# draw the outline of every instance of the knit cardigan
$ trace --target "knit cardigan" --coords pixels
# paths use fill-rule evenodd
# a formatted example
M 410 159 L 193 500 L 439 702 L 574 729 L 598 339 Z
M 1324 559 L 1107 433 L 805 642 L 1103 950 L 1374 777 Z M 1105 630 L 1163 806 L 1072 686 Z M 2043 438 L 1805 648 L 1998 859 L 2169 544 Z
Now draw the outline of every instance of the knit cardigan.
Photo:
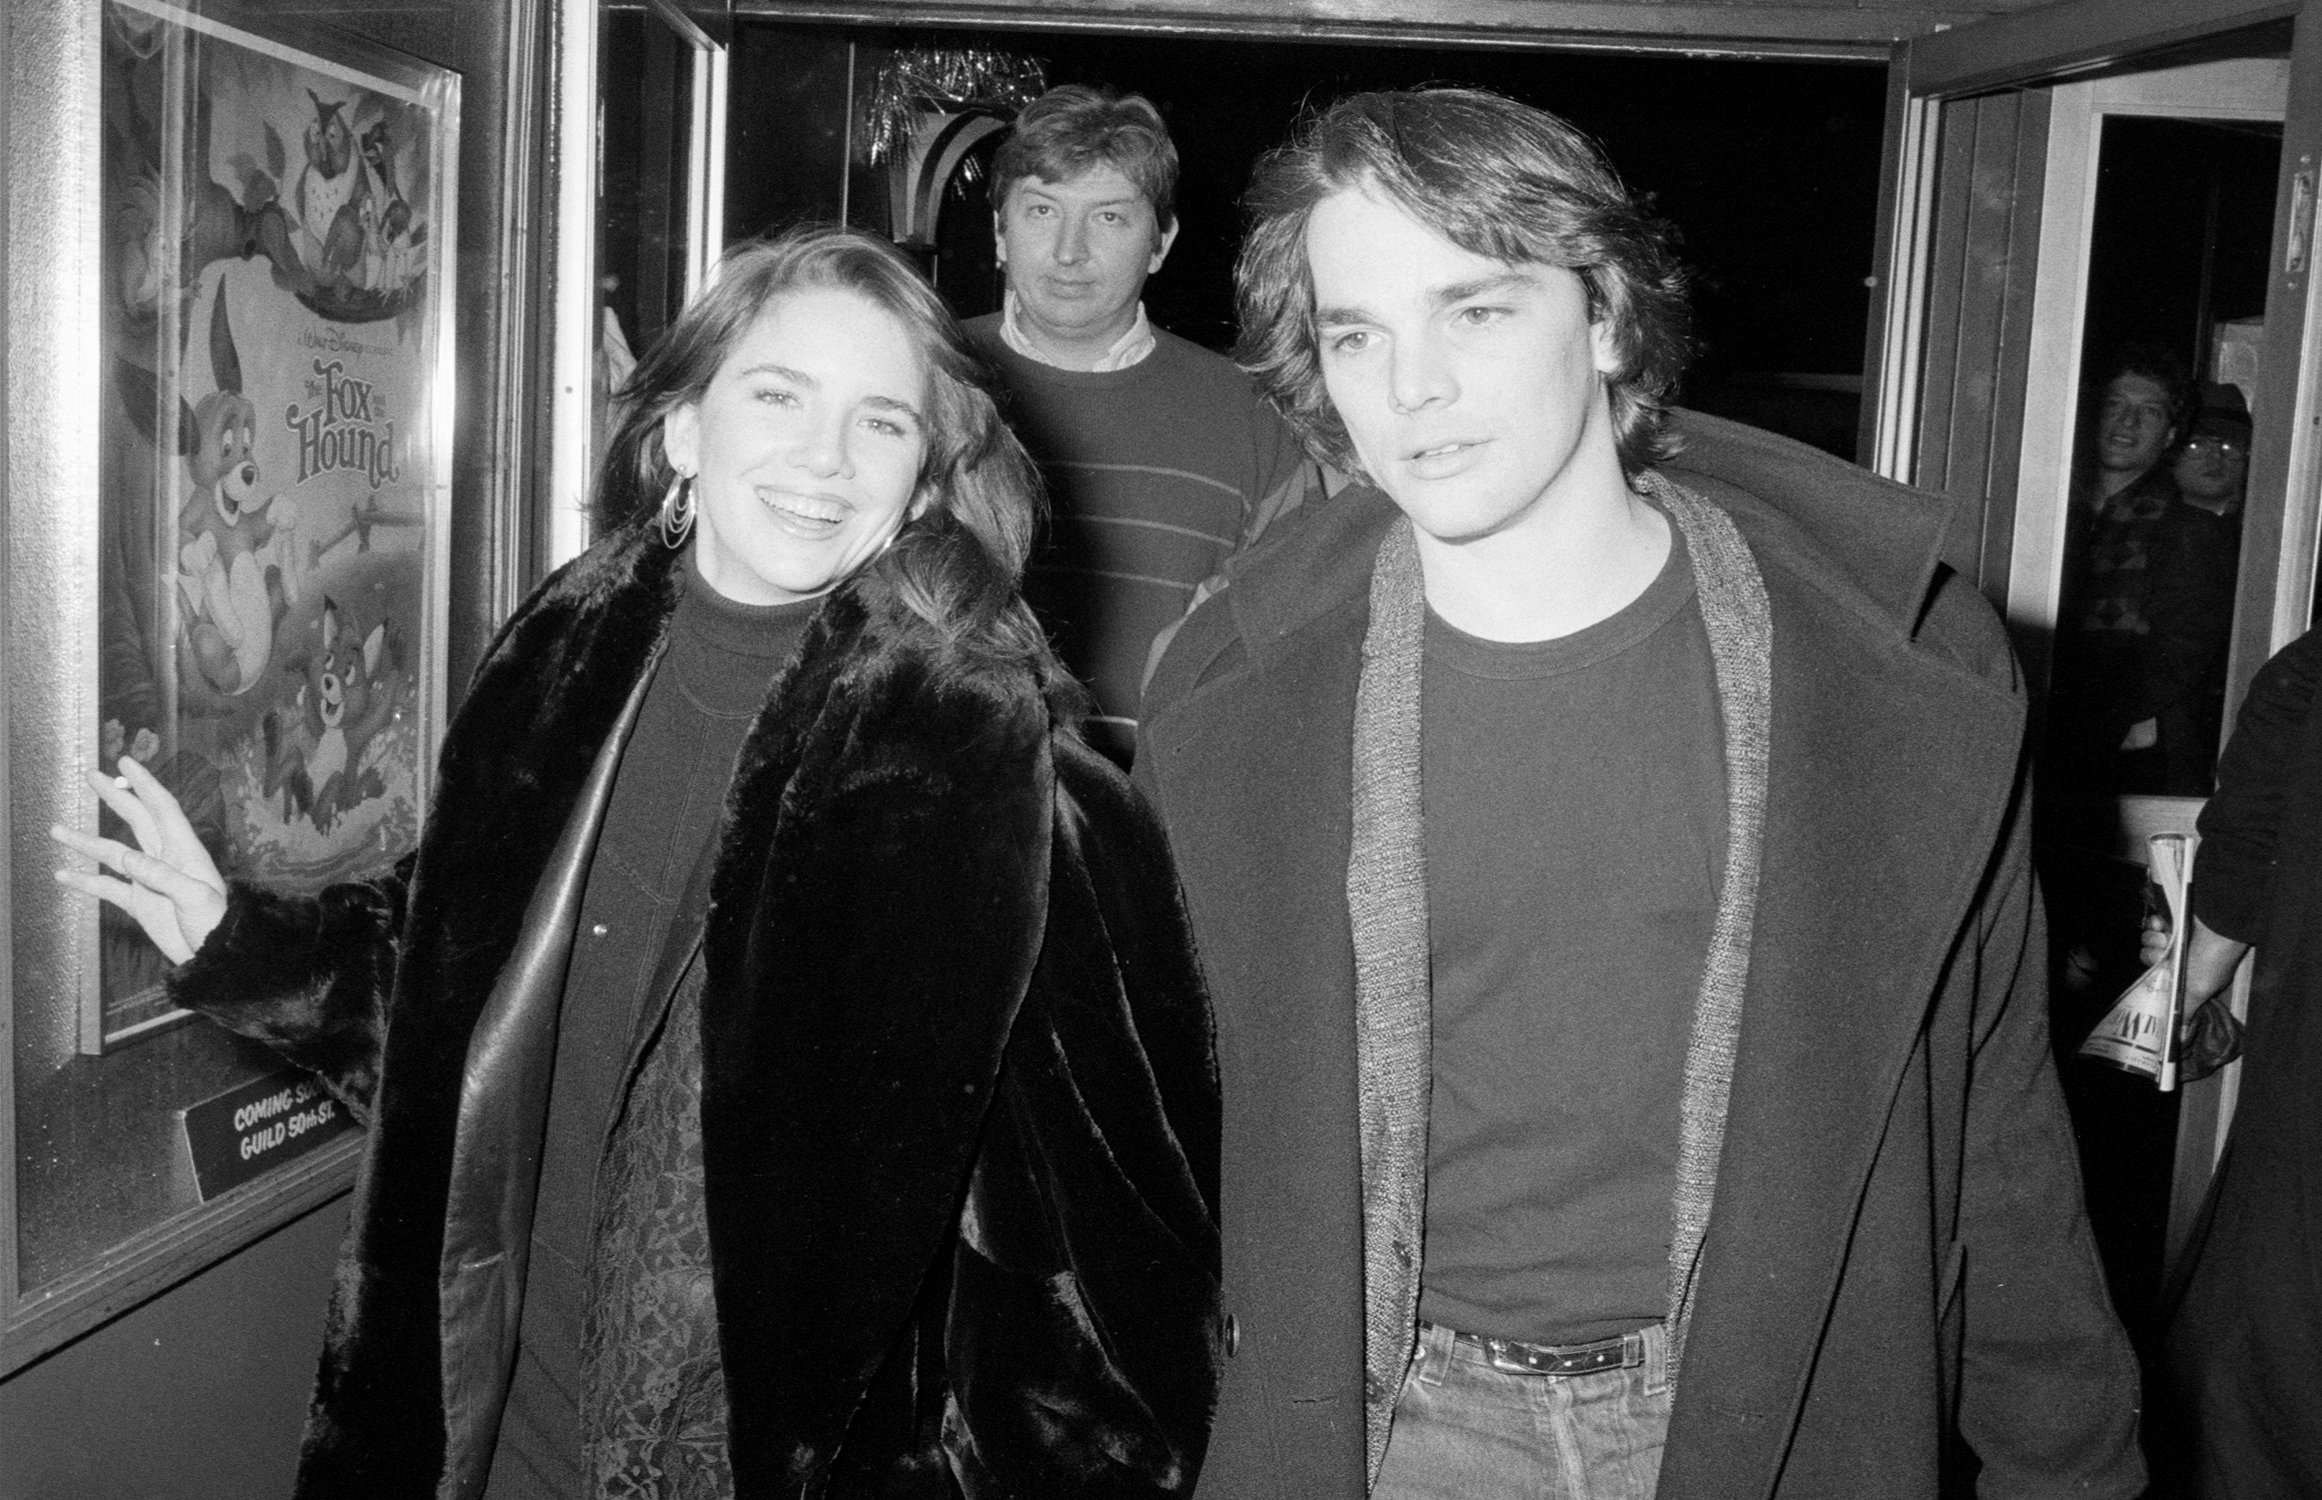
M 1404 1373 L 1413 1355 L 1422 1271 L 1432 1033 L 1420 769 L 1420 663 L 1425 611 L 1413 529 L 1406 518 L 1389 529 L 1374 572 L 1356 708 L 1348 898 L 1357 974 L 1356 1010 L 1365 1232 L 1365 1437 L 1369 1478 L 1376 1482 Z M 1770 732 L 1771 625 L 1763 583 L 1733 524 L 1723 513 L 1654 473 L 1639 482 L 1684 533 L 1712 658 L 1723 730 L 1728 829 L 1726 866 L 1700 984 L 1684 1068 L 1668 1280 L 1669 1371 L 1673 1383 L 1679 1370 L 1701 1246 L 1714 1194 L 1746 977 L 1762 835 Z

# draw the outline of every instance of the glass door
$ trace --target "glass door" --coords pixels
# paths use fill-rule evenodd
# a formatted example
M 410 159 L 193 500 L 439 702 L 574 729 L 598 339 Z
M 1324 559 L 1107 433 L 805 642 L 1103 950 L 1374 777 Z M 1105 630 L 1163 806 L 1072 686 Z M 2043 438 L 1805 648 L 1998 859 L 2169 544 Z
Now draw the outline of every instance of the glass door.
M 1865 449 L 1881 472 L 1952 493 L 1981 525 L 1976 580 L 2006 615 L 2034 689 L 2038 861 L 2050 911 L 2052 1022 L 2101 1249 L 2122 1315 L 2147 1347 L 2166 1262 L 2198 1204 L 2223 1136 L 2237 1069 L 2173 1094 L 2073 1055 L 2135 973 L 2147 834 L 2192 828 L 2228 718 L 2259 664 L 2304 628 L 2315 596 L 2315 323 L 2308 290 L 2314 179 L 2322 135 L 2322 30 L 2236 0 L 2192 0 L 2167 8 L 2098 1 L 2037 9 L 1907 43 L 1892 74 L 1886 294 Z
M 558 125 L 559 195 L 556 208 L 555 299 L 547 566 L 554 567 L 585 549 L 590 539 L 589 503 L 598 463 L 617 417 L 613 398 L 644 351 L 701 285 L 723 247 L 724 155 L 728 53 L 719 11 L 674 0 L 562 0 Z
M 2124 1315 L 2137 1325 L 2155 1305 L 2168 1256 L 2177 1136 L 2188 1127 L 2181 1097 L 2077 1056 L 2077 1047 L 2137 976 L 2146 839 L 2155 832 L 2192 832 L 2226 726 L 2226 681 L 2241 573 L 2248 472 L 2266 341 L 2270 248 L 2289 60 L 2261 55 L 2122 74 L 2050 90 L 2043 206 L 2006 614 L 2043 693 L 2037 731 L 2037 853 L 2049 907 L 2052 1017 L 2067 1094 L 2080 1131 L 2090 1204 Z

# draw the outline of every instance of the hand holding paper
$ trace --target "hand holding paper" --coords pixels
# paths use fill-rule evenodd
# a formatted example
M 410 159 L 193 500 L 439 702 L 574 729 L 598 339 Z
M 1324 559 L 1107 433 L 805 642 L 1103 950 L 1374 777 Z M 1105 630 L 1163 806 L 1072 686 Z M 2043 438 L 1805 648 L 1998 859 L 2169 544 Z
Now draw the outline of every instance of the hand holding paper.
M 2150 883 L 2160 892 L 2167 916 L 2156 959 L 2153 922 L 2147 922 L 2143 955 L 2150 966 L 2123 995 L 2079 1049 L 2079 1055 L 2153 1078 L 2161 1092 L 2173 1091 L 2178 1085 L 2179 1023 L 2185 1000 L 2188 898 L 2196 836 L 2183 833 L 2156 833 L 2148 838 Z

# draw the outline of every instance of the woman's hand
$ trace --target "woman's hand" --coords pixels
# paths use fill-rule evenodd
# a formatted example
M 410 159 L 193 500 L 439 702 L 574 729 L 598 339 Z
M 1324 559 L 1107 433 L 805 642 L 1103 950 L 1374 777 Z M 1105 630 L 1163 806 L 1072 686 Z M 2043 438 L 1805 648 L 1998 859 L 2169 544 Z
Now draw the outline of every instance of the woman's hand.
M 207 850 L 200 843 L 174 796 L 136 760 L 125 756 L 118 761 L 121 777 L 117 781 L 92 770 L 86 781 L 130 829 L 138 848 L 52 825 L 51 839 L 125 878 L 120 879 L 64 866 L 54 872 L 59 883 L 113 904 L 132 916 L 171 963 L 188 961 L 222 919 L 226 906 L 226 886 Z

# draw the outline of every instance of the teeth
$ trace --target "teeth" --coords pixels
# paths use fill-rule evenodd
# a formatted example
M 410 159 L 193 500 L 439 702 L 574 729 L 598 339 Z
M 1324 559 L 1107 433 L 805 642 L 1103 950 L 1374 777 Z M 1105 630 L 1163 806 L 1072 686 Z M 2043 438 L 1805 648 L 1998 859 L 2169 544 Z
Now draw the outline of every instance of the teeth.
M 811 497 L 788 494 L 773 494 L 762 497 L 769 507 L 808 522 L 826 524 L 837 524 L 846 518 L 846 508 L 837 502 Z

